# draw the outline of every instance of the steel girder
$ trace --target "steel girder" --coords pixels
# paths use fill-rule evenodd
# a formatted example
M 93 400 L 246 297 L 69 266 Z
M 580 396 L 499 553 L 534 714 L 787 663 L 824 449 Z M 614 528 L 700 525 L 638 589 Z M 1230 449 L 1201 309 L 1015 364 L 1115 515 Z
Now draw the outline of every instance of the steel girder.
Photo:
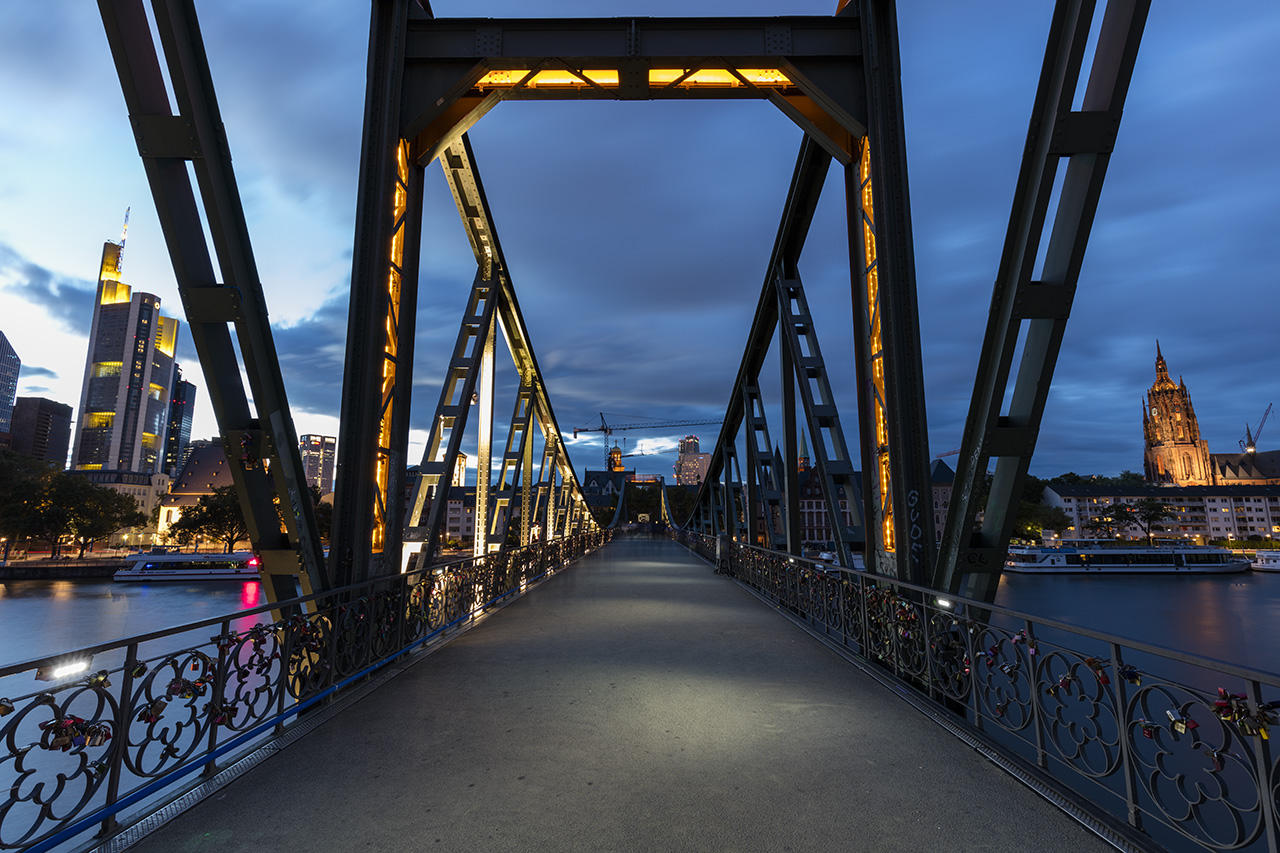
M 981 600 L 993 601 L 1043 412 L 1091 228 L 1149 8 L 1149 0 L 1111 0 L 1107 4 L 1080 110 L 1072 109 L 1094 11 L 1094 0 L 1060 0 L 1054 14 L 998 273 L 934 583 L 936 587 Z M 1040 274 L 1036 275 L 1035 265 L 1061 159 L 1067 161 Z M 978 488 L 992 457 L 998 461 L 985 507 L 978 506 Z M 1007 409 L 1002 410 L 1021 337 L 1021 359 Z M 980 530 L 974 530 L 977 513 L 985 508 Z
M 336 583 L 349 584 L 400 571 L 402 525 L 399 511 L 406 465 L 421 222 L 422 170 L 400 133 L 400 103 L 405 34 L 409 10 L 404 2 L 373 2 L 371 17 L 364 125 L 361 154 L 338 449 L 330 564 Z
M 814 442 L 813 455 L 833 530 L 837 531 L 839 559 L 844 566 L 852 565 L 852 551 L 864 547 L 864 531 L 856 501 L 854 473 L 799 275 L 798 261 L 832 158 L 807 136 L 800 150 L 771 259 L 735 383 L 698 502 L 729 505 L 728 495 L 716 493 L 709 484 L 724 478 L 726 489 L 735 481 L 729 475 L 729 460 L 735 457 L 739 429 L 745 424 L 747 430 L 748 476 L 745 492 L 748 536 L 754 543 L 755 520 L 762 511 L 770 544 L 800 553 L 799 477 L 796 469 L 797 443 L 795 388 L 800 389 L 800 407 Z M 759 392 L 759 373 L 776 331 L 781 365 L 785 455 L 778 460 L 769 446 L 760 447 L 760 438 L 769 439 Z M 839 491 L 844 490 L 855 522 L 845 527 L 839 504 Z M 774 528 L 773 513 L 777 511 L 781 529 Z
M 477 410 L 479 433 L 475 500 L 474 553 L 478 556 L 505 547 L 513 500 L 520 506 L 520 545 L 529 544 L 532 519 L 542 511 L 546 538 L 570 534 L 582 523 L 594 526 L 594 518 L 580 510 L 584 503 L 576 476 L 568 458 L 507 269 L 469 141 L 463 136 L 439 158 L 476 258 L 478 269 L 432 424 L 405 522 L 410 540 L 425 542 L 421 552 L 429 560 L 439 547 L 449 491 L 448 480 L 454 470 L 473 401 Z M 521 379 L 496 490 L 491 483 L 493 388 L 497 330 L 499 325 Z M 533 491 L 534 425 L 542 432 L 543 446 L 537 501 Z M 434 496 L 425 526 L 420 523 L 427 497 Z
M 189 0 L 156 0 L 152 7 L 176 103 L 171 106 L 142 0 L 99 0 L 99 7 L 183 303 L 253 547 L 259 557 L 266 596 L 272 602 L 331 588 L 272 337 L 265 301 L 232 168 L 231 158 L 193 5 Z M 186 163 L 191 164 L 219 265 L 215 274 Z M 279 515 L 273 502 L 277 495 L 283 507 Z M 242 369 L 249 382 L 248 394 L 241 378 Z M 234 327 L 239 357 L 228 326 Z
M 852 160 L 852 139 L 863 135 L 864 91 L 861 77 L 859 20 L 855 18 L 774 17 L 764 18 L 435 19 L 421 12 L 409 25 L 404 94 L 405 138 L 413 138 L 425 157 L 434 157 L 502 100 L 753 98 L 770 100 L 843 163 Z
M 404 0 L 374 0 L 364 162 L 366 171 L 382 170 L 395 143 L 412 140 L 410 156 L 419 165 L 454 154 L 467 129 L 502 100 L 756 98 L 771 101 L 806 132 L 807 145 L 851 169 L 870 131 L 886 152 L 878 181 L 887 193 L 876 235 L 884 258 L 877 314 L 888 318 L 893 334 L 874 357 L 889 370 L 886 398 L 893 407 L 888 429 L 894 437 L 893 493 L 914 496 L 928 490 L 927 448 L 909 439 L 923 433 L 923 395 L 905 183 L 901 147 L 901 107 L 897 89 L 897 38 L 891 1 L 862 0 L 856 14 L 850 5 L 834 17 L 635 19 L 435 19 L 428 5 Z M 360 446 L 373 446 L 374 420 L 384 415 L 371 393 L 355 388 L 375 380 L 370 365 L 381 363 L 378 334 L 350 339 L 352 367 L 344 378 L 343 421 L 360 421 L 350 434 Z M 364 230 L 357 242 L 352 301 L 354 321 L 381 315 L 375 289 L 388 264 L 378 252 L 362 251 Z M 339 467 L 339 504 L 345 524 L 352 513 L 376 516 L 376 490 L 342 483 L 363 477 L 358 466 Z M 377 222 L 391 181 L 362 178 L 358 222 Z M 801 228 L 785 228 L 781 266 L 772 263 L 766 279 L 797 280 L 793 268 L 807 223 Z M 874 550 L 897 541 L 923 542 L 904 511 L 890 521 L 902 528 L 883 542 L 872 537 Z M 798 549 L 799 509 L 787 506 L 788 548 Z M 724 507 L 743 497 L 729 465 L 725 469 Z M 918 580 L 919 566 L 902 555 L 895 565 L 898 575 Z M 796 425 L 784 424 L 786 453 L 795 454 Z M 873 356 L 864 346 L 857 369 L 865 372 Z M 790 380 L 784 383 L 784 406 L 795 393 Z M 373 450 L 352 451 L 351 459 L 374 456 Z M 868 293 L 864 280 L 855 290 L 859 301 Z M 734 527 L 728 509 L 721 509 L 726 527 Z M 460 204 L 465 223 L 478 221 Z M 361 560 L 347 547 L 341 559 Z M 789 378 L 798 365 L 783 363 Z M 851 232 L 851 245 L 863 241 Z

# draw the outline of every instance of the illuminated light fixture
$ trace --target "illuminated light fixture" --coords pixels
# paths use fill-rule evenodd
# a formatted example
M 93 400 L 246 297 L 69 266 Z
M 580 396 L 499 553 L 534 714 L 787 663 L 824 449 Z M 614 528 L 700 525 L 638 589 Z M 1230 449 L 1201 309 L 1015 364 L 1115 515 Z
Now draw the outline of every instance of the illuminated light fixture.
M 92 656 L 81 659 L 62 659 L 47 663 L 37 668 L 34 680 L 46 682 L 56 681 L 71 675 L 85 671 L 91 666 Z
M 524 86 L 534 88 L 557 87 L 587 87 L 594 83 L 599 86 L 616 88 L 619 84 L 618 70 L 598 70 L 590 69 L 575 73 L 567 70 L 547 69 L 536 73 Z M 476 89 L 495 88 L 509 88 L 515 86 L 530 72 L 526 69 L 514 69 L 493 71 L 489 72 L 476 83 Z
M 725 69 L 701 69 L 691 73 L 676 85 L 683 88 L 695 88 L 700 87 L 717 88 L 741 86 L 743 80 L 758 86 L 783 87 L 791 85 L 791 81 L 781 71 L 774 69 L 736 69 L 736 73 Z M 664 86 L 669 85 L 682 77 L 688 69 L 650 69 L 649 74 L 649 85 Z
M 648 73 L 649 86 L 662 87 L 673 83 L 682 88 L 729 88 L 742 86 L 744 81 L 756 86 L 781 88 L 791 86 L 792 82 L 784 73 L 776 69 L 745 68 L 732 71 L 725 69 L 701 69 L 690 73 L 688 69 L 650 69 Z M 606 88 L 617 88 L 620 84 L 619 72 L 615 69 L 587 69 L 577 72 L 560 69 L 548 69 L 534 73 L 524 86 L 530 88 L 586 88 L 594 85 Z M 490 70 L 474 85 L 477 90 L 513 88 L 530 73 L 527 69 Z
M 259 558 L 255 555 L 248 560 L 247 565 L 252 568 L 257 568 L 260 564 Z
M 950 600 L 939 598 L 936 601 L 936 606 L 940 608 L 949 609 L 954 605 Z

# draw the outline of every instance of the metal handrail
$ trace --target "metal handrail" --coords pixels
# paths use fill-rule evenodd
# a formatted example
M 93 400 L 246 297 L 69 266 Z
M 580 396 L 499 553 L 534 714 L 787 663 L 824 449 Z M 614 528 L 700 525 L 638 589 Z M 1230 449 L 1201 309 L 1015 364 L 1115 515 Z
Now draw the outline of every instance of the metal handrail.
M 1136 846 L 1170 849 L 1276 851 L 1280 845 L 1280 761 L 1270 748 L 1268 727 L 1280 734 L 1280 674 L 1265 672 L 1053 620 L 903 582 L 722 539 L 718 567 L 880 679 L 907 690 L 911 700 L 967 738 L 986 747 L 1043 789 L 1052 790 Z M 690 531 L 673 531 L 673 538 L 710 560 L 716 560 L 716 537 Z
M 0 790 L 9 792 L 0 802 L 0 850 L 48 851 L 100 825 L 99 839 L 122 832 L 121 811 L 161 795 L 170 801 L 185 791 L 176 783 L 199 772 L 202 780 L 272 736 L 285 733 L 300 713 L 332 697 L 412 650 L 442 638 L 448 632 L 612 539 L 612 531 L 592 531 L 519 549 L 435 565 L 330 591 L 85 647 L 67 653 L 0 667 Z M 104 655 L 121 658 L 103 669 L 50 682 L 46 688 L 21 695 L 5 694 L 27 672 L 41 679 L 55 663 Z M 152 653 L 145 645 L 216 626 L 217 634 L 204 641 Z M 269 622 L 252 621 L 270 611 Z

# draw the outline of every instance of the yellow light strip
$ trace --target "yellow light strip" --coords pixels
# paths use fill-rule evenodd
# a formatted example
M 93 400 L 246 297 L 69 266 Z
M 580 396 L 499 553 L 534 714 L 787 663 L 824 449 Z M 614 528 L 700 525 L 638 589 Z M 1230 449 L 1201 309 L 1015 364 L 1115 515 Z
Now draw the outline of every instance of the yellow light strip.
M 408 142 L 401 139 L 396 152 L 397 176 L 393 200 L 393 230 L 389 250 L 389 265 L 387 279 L 387 312 L 385 320 L 385 340 L 381 382 L 381 413 L 375 471 L 375 495 L 371 546 L 374 553 L 380 553 L 385 549 L 388 508 L 392 506 L 389 493 L 389 478 L 391 467 L 390 453 L 398 348 L 398 321 L 400 306 L 407 203 L 408 161 Z
M 790 79 L 778 69 L 736 69 L 736 75 L 727 69 L 700 69 L 679 80 L 689 69 L 649 69 L 648 82 L 651 87 L 664 87 L 679 79 L 678 87 L 683 89 L 700 88 L 734 88 L 743 86 L 742 79 L 756 86 L 780 88 L 792 86 Z M 524 88 L 543 89 L 565 88 L 576 89 L 590 88 L 592 84 L 605 88 L 617 88 L 620 84 L 619 72 L 614 69 L 587 69 L 577 73 L 561 69 L 550 69 L 537 72 L 524 84 Z M 475 84 L 477 90 L 513 88 L 529 73 L 527 69 L 491 70 Z
M 883 547 L 886 552 L 895 552 L 896 546 L 892 492 L 892 475 L 889 453 L 889 439 L 885 407 L 886 395 L 882 330 L 879 302 L 878 275 L 872 187 L 871 183 L 869 142 L 864 138 L 859 165 L 866 288 L 870 325 L 870 348 L 872 360 L 871 368 L 873 384 L 873 411 L 876 447 L 876 467 L 878 475 L 878 499 L 880 503 Z

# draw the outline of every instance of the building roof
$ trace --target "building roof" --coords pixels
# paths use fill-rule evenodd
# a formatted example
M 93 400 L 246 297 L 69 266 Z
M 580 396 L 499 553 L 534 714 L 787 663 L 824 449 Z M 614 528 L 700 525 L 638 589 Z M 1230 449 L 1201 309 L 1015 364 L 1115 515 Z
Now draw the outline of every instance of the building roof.
M 194 505 L 200 496 L 213 494 L 217 488 L 234 485 L 231 469 L 221 443 L 192 442 L 191 452 L 181 471 L 170 487 L 169 492 L 161 501 L 165 507 Z
M 1210 461 L 1217 477 L 1221 480 L 1246 479 L 1280 479 L 1280 451 L 1265 451 L 1267 452 L 1244 453 L 1210 454 Z
M 946 462 L 941 459 L 934 459 L 930 465 L 930 472 L 931 484 L 951 486 L 954 482 L 955 472 Z

